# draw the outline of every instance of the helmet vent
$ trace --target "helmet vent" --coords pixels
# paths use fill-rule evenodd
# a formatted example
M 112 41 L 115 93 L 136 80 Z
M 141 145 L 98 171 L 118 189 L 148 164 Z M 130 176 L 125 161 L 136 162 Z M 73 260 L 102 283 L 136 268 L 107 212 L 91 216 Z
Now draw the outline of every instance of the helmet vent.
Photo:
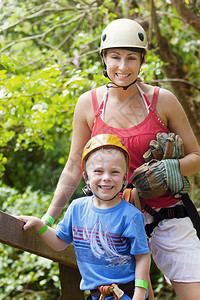
M 141 41 L 144 41 L 144 37 L 143 33 L 140 32 L 139 31 L 138 36 Z
M 89 140 L 85 147 L 86 147 L 87 150 L 91 145 L 91 140 Z
M 104 34 L 102 36 L 102 41 L 105 41 L 107 36 L 108 35 Z

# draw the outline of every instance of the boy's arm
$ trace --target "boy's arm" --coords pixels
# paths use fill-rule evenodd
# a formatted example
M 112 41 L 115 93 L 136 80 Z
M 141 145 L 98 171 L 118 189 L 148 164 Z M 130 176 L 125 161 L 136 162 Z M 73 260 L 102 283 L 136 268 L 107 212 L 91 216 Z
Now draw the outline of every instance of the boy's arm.
M 61 239 L 56 235 L 56 230 L 52 228 L 48 227 L 46 231 L 40 235 L 40 238 L 50 247 L 54 250 L 57 251 L 61 251 L 65 249 L 68 245 L 68 244 Z M 19 216 L 17 218 L 26 223 L 25 224 L 23 227 L 24 230 L 28 230 L 26 229 L 33 227 L 35 231 L 39 231 L 44 227 L 45 223 L 41 220 L 38 218 L 30 216 Z
M 149 277 L 150 265 L 150 256 L 148 252 L 147 254 L 137 255 L 135 255 L 136 268 L 135 269 L 135 279 L 144 280 L 144 281 L 149 283 L 150 279 Z M 133 300 L 144 300 L 146 295 L 146 290 L 145 288 L 136 286 L 135 288 L 135 292 L 133 298 Z

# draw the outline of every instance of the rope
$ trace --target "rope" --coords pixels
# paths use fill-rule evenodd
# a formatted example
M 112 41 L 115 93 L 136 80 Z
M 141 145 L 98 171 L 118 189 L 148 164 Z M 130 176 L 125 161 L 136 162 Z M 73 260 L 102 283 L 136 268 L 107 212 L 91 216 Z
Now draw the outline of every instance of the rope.
M 101 295 L 99 299 L 100 300 L 104 300 L 106 296 L 110 295 L 110 293 L 113 293 L 114 297 L 114 300 L 122 300 L 122 297 L 119 297 L 119 299 L 115 292 L 115 288 L 118 288 L 116 284 L 110 284 L 112 285 L 105 286 L 103 285 L 98 287 L 99 291 L 100 291 Z

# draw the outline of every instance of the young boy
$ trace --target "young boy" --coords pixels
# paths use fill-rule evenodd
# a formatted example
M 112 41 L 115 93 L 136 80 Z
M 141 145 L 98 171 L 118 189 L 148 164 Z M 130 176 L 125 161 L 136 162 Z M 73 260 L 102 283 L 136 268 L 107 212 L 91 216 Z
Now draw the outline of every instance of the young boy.
M 41 237 L 43 241 L 56 251 L 60 251 L 64 249 L 73 242 L 78 265 L 82 278 L 80 285 L 81 290 L 91 290 L 91 300 L 104 299 L 116 299 L 116 297 L 124 300 L 128 299 L 139 300 L 147 299 L 147 289 L 149 278 L 149 268 L 150 264 L 149 251 L 144 226 L 144 221 L 142 213 L 129 203 L 124 200 L 119 196 L 119 192 L 126 186 L 126 179 L 130 164 L 130 157 L 128 151 L 118 137 L 108 134 L 102 134 L 94 137 L 89 140 L 84 149 L 82 157 L 82 171 L 88 188 L 93 195 L 80 198 L 73 201 L 68 208 L 62 221 L 58 224 L 56 229 L 50 228 L 41 220 L 35 217 L 27 216 L 18 217 L 25 222 L 24 230 L 33 227 Z

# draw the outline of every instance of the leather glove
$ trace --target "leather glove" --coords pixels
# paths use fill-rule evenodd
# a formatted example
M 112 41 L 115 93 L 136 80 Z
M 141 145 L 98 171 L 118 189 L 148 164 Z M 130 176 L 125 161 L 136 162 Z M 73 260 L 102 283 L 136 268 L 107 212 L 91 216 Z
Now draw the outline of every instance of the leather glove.
M 183 142 L 179 135 L 175 135 L 175 133 L 168 133 L 170 134 L 164 133 L 158 133 L 156 136 L 156 140 L 152 140 L 149 145 L 149 151 L 145 152 L 143 156 L 146 162 L 148 162 L 153 159 L 162 160 L 162 159 L 175 158 L 179 159 L 180 158 L 184 156 L 184 149 Z
M 183 193 L 187 193 L 190 186 L 188 181 L 186 177 L 181 176 L 180 172 L 179 163 L 178 159 L 167 159 L 159 161 L 155 160 L 151 160 L 150 162 L 144 164 L 135 170 L 132 175 L 130 179 L 131 183 L 135 186 L 139 194 L 139 196 L 145 199 L 150 199 L 161 196 L 163 194 L 169 189 L 171 190 L 172 194 Z

